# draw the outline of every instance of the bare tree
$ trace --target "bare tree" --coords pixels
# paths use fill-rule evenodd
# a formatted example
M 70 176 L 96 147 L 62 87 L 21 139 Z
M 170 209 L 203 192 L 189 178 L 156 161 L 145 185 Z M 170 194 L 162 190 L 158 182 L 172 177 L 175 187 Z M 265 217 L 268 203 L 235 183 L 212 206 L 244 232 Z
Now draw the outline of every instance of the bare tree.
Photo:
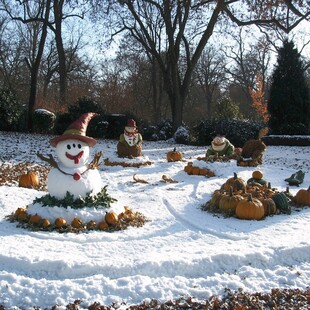
M 252 97 L 250 90 L 255 88 L 258 74 L 261 78 L 262 82 L 262 91 L 265 92 L 265 86 L 267 78 L 267 72 L 270 62 L 271 55 L 270 54 L 270 44 L 266 41 L 264 37 L 259 38 L 256 43 L 251 41 L 250 45 L 246 43 L 245 37 L 250 34 L 246 33 L 245 35 L 241 27 L 236 35 L 232 35 L 233 41 L 236 45 L 235 47 L 231 47 L 229 52 L 226 52 L 226 57 L 230 60 L 231 66 L 227 67 L 227 71 L 233 84 L 235 85 L 234 89 L 239 88 L 242 92 L 243 102 L 238 102 L 243 106 L 243 110 L 247 113 L 251 112 Z
M 24 57 L 23 50 L 24 40 L 22 36 L 16 35 L 12 36 L 12 33 L 16 33 L 16 27 L 15 23 L 10 22 L 8 18 L 3 17 L 0 21 L 0 84 L 3 88 L 8 89 L 19 94 L 26 94 L 29 92 L 25 88 L 24 78 L 25 74 L 28 78 L 28 70 L 24 61 Z
M 212 106 L 214 103 L 216 95 L 218 95 L 222 87 L 223 89 L 227 79 L 226 74 L 226 61 L 224 55 L 219 49 L 215 49 L 214 45 L 205 49 L 202 54 L 200 59 L 197 64 L 194 75 L 194 79 L 200 86 L 203 92 L 204 96 L 204 100 L 206 107 L 206 113 L 207 117 L 212 117 Z
M 39 69 L 44 49 L 45 41 L 46 41 L 48 24 L 49 20 L 51 0 L 43 0 L 39 1 L 35 4 L 33 4 L 29 1 L 25 1 L 21 3 L 23 10 L 15 12 L 14 7 L 11 7 L 7 1 L 2 0 L 0 9 L 9 14 L 10 18 L 13 20 L 19 21 L 29 26 L 30 31 L 32 31 L 32 42 L 33 47 L 31 51 L 31 58 L 24 58 L 30 71 L 30 86 L 28 103 L 27 126 L 28 131 L 32 131 L 33 127 L 33 113 L 36 101 L 37 91 L 37 84 Z
M 193 71 L 204 49 L 212 35 L 217 24 L 232 21 L 236 26 L 263 25 L 274 25 L 283 31 L 288 32 L 298 25 L 301 21 L 309 18 L 309 10 L 310 4 L 304 0 L 297 1 L 277 0 L 268 1 L 258 0 L 212 0 L 196 1 L 186 0 L 182 1 L 176 0 L 117 0 L 104 2 L 93 0 L 93 6 L 97 11 L 107 12 L 111 18 L 111 26 L 115 30 L 114 35 L 125 31 L 135 38 L 147 52 L 154 56 L 162 73 L 166 90 L 170 101 L 173 123 L 174 131 L 182 124 L 184 103 L 188 92 Z M 181 66 L 183 60 L 185 65 Z

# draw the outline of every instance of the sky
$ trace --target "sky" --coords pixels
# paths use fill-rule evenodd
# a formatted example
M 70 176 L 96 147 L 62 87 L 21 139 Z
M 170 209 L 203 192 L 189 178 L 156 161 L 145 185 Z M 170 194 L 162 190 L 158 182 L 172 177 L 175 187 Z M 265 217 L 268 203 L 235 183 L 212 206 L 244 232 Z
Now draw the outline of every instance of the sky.
M 201 301 L 213 295 L 223 296 L 226 288 L 233 290 L 241 288 L 248 292 L 267 292 L 274 288 L 293 288 L 308 289 L 310 282 L 310 233 L 309 229 L 310 207 L 292 208 L 292 214 L 280 214 L 266 217 L 260 221 L 239 219 L 235 217 L 228 218 L 201 210 L 201 206 L 210 200 L 212 194 L 235 172 L 246 181 L 251 177 L 254 168 L 238 167 L 235 161 L 209 163 L 198 161 L 198 157 L 204 156 L 208 146 L 196 147 L 175 144 L 173 140 L 158 142 L 143 142 L 143 154 L 141 158 L 123 160 L 116 156 L 116 140 L 99 140 L 91 150 L 91 157 L 98 151 L 103 151 L 103 158 L 116 163 L 152 163 L 139 168 L 102 165 L 98 168 L 103 184 L 107 186 L 108 193 L 117 200 L 108 210 L 122 211 L 125 206 L 144 215 L 149 220 L 141 227 L 131 227 L 116 232 L 94 231 L 75 233 L 66 233 L 26 230 L 5 218 L 20 207 L 31 207 L 35 198 L 43 196 L 48 192 L 18 187 L 17 181 L 0 187 L 0 304 L 6 309 L 20 308 L 29 309 L 34 306 L 45 308 L 58 304 L 59 309 L 79 298 L 81 310 L 94 302 L 108 305 L 114 302 L 130 305 L 154 298 L 165 301 L 183 296 L 191 296 Z M 284 180 L 300 169 L 305 172 L 304 182 L 298 187 L 291 186 L 290 191 L 294 196 L 300 188 L 308 188 L 310 184 L 310 147 L 296 147 L 268 146 L 263 158 L 263 163 L 259 168 L 267 181 L 280 191 L 284 191 L 289 184 Z M 43 162 L 35 155 L 38 150 L 44 155 L 53 154 L 56 158 L 55 151 L 48 143 L 51 136 L 0 132 L 0 166 L 11 165 L 12 170 L 16 164 L 29 162 L 33 169 Z M 183 170 L 189 161 L 213 171 L 216 176 L 210 177 L 187 175 Z M 166 153 L 175 147 L 182 152 L 183 161 L 167 162 Z M 161 182 L 163 175 L 176 181 L 172 183 Z M 133 177 L 144 180 L 149 183 L 135 182 Z

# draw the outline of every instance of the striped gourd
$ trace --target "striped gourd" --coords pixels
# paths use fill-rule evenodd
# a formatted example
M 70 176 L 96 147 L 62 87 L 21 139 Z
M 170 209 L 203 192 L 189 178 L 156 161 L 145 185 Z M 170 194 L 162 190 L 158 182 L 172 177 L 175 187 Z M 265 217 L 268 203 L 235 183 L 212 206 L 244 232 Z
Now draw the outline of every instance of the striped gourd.
M 282 192 L 281 192 L 273 195 L 272 198 L 274 201 L 278 210 L 282 213 L 289 214 L 291 214 L 291 208 L 288 202 L 287 196 Z

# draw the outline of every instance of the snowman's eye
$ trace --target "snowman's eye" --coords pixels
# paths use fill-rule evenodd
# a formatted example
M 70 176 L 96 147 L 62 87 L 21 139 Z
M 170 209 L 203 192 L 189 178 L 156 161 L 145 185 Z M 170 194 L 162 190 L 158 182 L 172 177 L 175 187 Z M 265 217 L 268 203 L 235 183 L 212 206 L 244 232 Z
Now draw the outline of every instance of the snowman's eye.
M 71 145 L 69 144 L 67 144 L 67 149 L 70 150 L 71 149 Z
M 81 144 L 78 144 L 78 148 L 81 149 L 82 148 Z

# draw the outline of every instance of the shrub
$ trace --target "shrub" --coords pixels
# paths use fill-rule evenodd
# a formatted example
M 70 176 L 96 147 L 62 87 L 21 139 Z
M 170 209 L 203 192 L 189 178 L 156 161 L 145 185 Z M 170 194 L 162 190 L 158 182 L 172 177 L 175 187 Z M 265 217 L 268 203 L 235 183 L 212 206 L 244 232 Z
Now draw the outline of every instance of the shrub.
M 34 132 L 39 133 L 45 134 L 52 133 L 55 124 L 56 116 L 55 114 L 45 109 L 37 109 L 34 111 L 33 120 L 33 128 Z
M 234 102 L 231 98 L 227 97 L 220 98 L 217 102 L 214 113 L 215 117 L 215 118 L 220 119 L 224 119 L 222 118 L 228 119 L 237 118 L 242 116 L 240 112 L 238 104 Z
M 182 126 L 180 126 L 175 133 L 174 136 L 173 136 L 176 142 L 176 143 L 180 144 L 184 144 L 186 145 L 190 144 L 190 134 L 188 129 Z
M 124 128 L 126 125 L 128 121 L 128 117 L 126 115 L 122 114 L 110 114 L 112 115 L 107 115 L 106 119 L 108 126 L 107 124 L 106 133 L 106 138 L 109 139 L 118 139 L 120 135 L 124 132 Z
M 25 128 L 26 112 L 22 105 L 19 103 L 15 94 L 9 90 L 1 89 L 0 92 L 0 116 L 1 114 L 0 130 L 9 131 L 18 131 Z
M 152 141 L 166 140 L 172 138 L 172 125 L 171 121 L 165 120 L 161 121 L 158 125 L 154 126 L 155 125 L 144 127 L 143 132 L 143 137 L 145 140 Z
M 102 107 L 94 100 L 88 97 L 83 96 L 85 97 L 78 98 L 78 99 L 75 103 L 70 105 L 68 109 L 68 113 L 72 116 L 73 120 L 78 119 L 82 114 L 90 112 L 94 112 L 100 114 L 104 114 L 104 111 Z
M 213 119 L 207 119 L 209 120 L 202 121 L 195 127 L 193 129 L 193 134 L 195 138 L 195 143 L 199 145 L 209 145 L 217 133 L 218 134 L 225 135 L 227 139 L 229 139 L 232 144 L 237 147 L 242 147 L 247 140 L 253 139 L 257 139 L 258 137 L 259 130 L 265 126 L 262 121 L 245 120 L 233 119 L 223 119 L 219 120 Z
M 56 120 L 54 128 L 54 131 L 56 135 L 61 135 L 75 119 L 74 119 L 70 113 L 59 113 L 61 114 L 57 114 Z
M 77 102 L 69 106 L 68 112 L 58 114 L 56 120 L 55 129 L 55 133 L 59 135 L 63 133 L 72 123 L 85 113 L 91 112 L 98 113 L 99 116 L 92 119 L 88 126 L 87 131 L 87 135 L 98 138 L 105 138 L 108 125 L 107 118 L 102 108 L 95 101 L 90 98 L 86 97 L 82 97 L 77 100 Z

